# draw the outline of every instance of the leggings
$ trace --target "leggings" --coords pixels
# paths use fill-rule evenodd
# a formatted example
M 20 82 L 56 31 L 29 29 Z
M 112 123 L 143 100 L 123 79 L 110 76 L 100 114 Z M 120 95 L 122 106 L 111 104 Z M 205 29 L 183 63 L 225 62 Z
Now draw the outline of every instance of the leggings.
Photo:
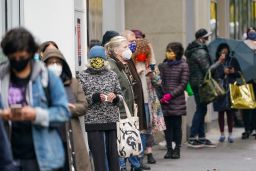
M 222 134 L 224 131 L 224 124 L 225 126 L 224 116 L 225 112 L 227 114 L 227 118 L 228 130 L 229 133 L 232 133 L 233 127 L 234 117 L 234 113 L 235 115 L 234 111 L 230 110 L 225 110 L 227 111 L 222 111 L 218 113 L 218 120 L 220 131 Z

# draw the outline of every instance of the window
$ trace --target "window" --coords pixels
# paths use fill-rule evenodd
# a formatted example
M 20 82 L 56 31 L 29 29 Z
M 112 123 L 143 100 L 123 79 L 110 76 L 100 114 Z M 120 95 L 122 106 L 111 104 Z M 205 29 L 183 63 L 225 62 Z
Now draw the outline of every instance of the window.
M 248 27 L 255 26 L 256 22 L 256 4 L 255 0 L 230 0 L 230 37 L 234 39 L 240 39 L 244 38 L 244 34 L 246 31 Z
M 212 35 L 212 39 L 216 38 L 217 34 L 217 2 L 213 0 L 212 0 L 210 6 L 210 24 L 211 32 L 213 33 Z
M 0 0 L 0 35 L 1 39 L 2 37 L 8 29 L 22 25 L 21 24 L 21 16 L 22 18 L 21 11 L 21 7 L 23 3 L 23 0 Z M 6 59 L 3 54 L 0 48 L 0 62 L 1 62 Z

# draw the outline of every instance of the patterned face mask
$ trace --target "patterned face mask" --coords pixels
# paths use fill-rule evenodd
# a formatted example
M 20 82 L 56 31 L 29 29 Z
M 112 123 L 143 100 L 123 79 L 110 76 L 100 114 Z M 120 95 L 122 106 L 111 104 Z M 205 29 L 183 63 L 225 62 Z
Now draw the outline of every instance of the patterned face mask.
M 129 45 L 129 47 L 133 54 L 134 52 L 135 54 L 136 48 L 137 46 L 136 41 L 132 41 Z
M 92 68 L 98 69 L 103 67 L 104 65 L 104 60 L 101 58 L 97 57 L 92 59 L 91 58 L 90 64 Z

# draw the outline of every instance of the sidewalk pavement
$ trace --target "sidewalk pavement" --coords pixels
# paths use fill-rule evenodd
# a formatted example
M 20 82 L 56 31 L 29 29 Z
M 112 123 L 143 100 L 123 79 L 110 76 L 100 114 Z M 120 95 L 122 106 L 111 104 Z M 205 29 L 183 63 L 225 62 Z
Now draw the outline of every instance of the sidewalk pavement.
M 154 147 L 154 155 L 158 163 L 150 166 L 152 171 L 252 171 L 256 170 L 256 142 L 255 138 L 251 136 L 249 140 L 242 140 L 241 138 L 242 128 L 235 128 L 234 131 L 233 136 L 235 139 L 235 143 L 231 144 L 226 141 L 223 143 L 218 143 L 218 139 L 220 135 L 217 125 L 215 123 L 215 127 L 210 129 L 207 134 L 207 138 L 218 144 L 216 148 L 212 148 L 192 149 L 183 144 L 181 151 L 181 159 L 177 160 L 169 159 L 162 159 L 166 151 L 157 146 Z

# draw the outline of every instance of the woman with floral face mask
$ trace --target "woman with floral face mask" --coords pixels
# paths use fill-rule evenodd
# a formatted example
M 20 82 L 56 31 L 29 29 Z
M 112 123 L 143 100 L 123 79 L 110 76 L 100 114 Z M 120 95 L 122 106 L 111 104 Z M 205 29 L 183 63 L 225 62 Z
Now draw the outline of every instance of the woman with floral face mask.
M 113 71 L 109 70 L 108 65 L 106 61 L 105 49 L 101 46 L 94 46 L 89 53 L 89 65 L 87 69 L 79 74 L 79 78 L 82 85 L 83 90 L 86 96 L 88 103 L 88 111 L 85 116 L 85 128 L 88 134 L 88 140 L 89 146 L 93 156 L 94 166 L 96 171 L 120 171 L 118 160 L 117 144 L 117 140 L 116 123 L 119 119 L 119 110 L 118 106 L 119 102 L 119 98 L 121 94 L 121 90 L 119 82 L 117 76 Z
M 64 85 L 68 99 L 69 104 L 68 105 L 72 115 L 71 121 L 65 125 L 60 128 L 61 130 L 62 139 L 64 144 L 66 155 L 66 159 L 64 168 L 62 168 L 62 171 L 71 170 L 72 166 L 78 171 L 91 171 L 91 167 L 87 150 L 83 137 L 83 133 L 80 124 L 79 117 L 85 115 L 88 105 L 84 93 L 78 80 L 72 77 L 72 74 L 69 66 L 64 57 L 62 53 L 57 49 L 51 48 L 53 49 L 47 49 L 44 53 L 42 60 L 46 63 L 48 69 L 52 71 L 59 77 L 60 77 Z M 67 145 L 71 143 L 71 148 Z

